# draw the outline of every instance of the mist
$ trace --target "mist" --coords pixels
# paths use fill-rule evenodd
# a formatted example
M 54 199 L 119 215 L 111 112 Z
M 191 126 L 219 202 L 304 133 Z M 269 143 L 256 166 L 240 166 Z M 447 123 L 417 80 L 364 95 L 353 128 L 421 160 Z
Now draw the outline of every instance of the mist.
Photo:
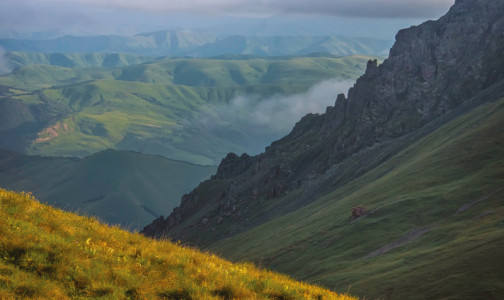
M 226 105 L 219 105 L 210 107 L 196 118 L 187 121 L 194 129 L 218 139 L 230 140 L 235 144 L 237 149 L 241 148 L 249 154 L 256 154 L 262 152 L 267 145 L 289 133 L 297 122 L 305 115 L 309 113 L 323 113 L 328 106 L 333 106 L 338 93 L 346 93 L 355 81 L 342 81 L 338 79 L 332 79 L 316 84 L 306 92 L 292 95 L 276 95 L 266 98 L 255 95 L 244 95 L 234 98 Z M 235 149 L 227 149 L 231 151 Z

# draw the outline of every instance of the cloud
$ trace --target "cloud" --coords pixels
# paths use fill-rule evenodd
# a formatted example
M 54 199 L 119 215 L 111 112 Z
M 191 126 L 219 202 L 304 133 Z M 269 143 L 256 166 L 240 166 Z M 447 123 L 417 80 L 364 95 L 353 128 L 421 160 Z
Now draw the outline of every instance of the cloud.
M 342 81 L 338 79 L 333 79 L 322 82 L 312 87 L 305 93 L 286 96 L 277 95 L 269 98 L 263 99 L 256 97 L 244 96 L 240 96 L 232 100 L 230 104 L 221 110 L 221 114 L 229 116 L 237 116 L 235 119 L 263 128 L 269 128 L 269 130 L 278 134 L 285 134 L 292 129 L 295 123 L 305 115 L 309 113 L 321 113 L 325 111 L 327 106 L 334 106 L 335 99 L 338 94 L 345 92 L 353 85 L 354 81 Z
M 224 138 L 246 149 L 249 154 L 259 153 L 273 141 L 286 135 L 303 116 L 309 113 L 320 113 L 325 112 L 327 106 L 333 106 L 337 95 L 345 92 L 353 85 L 355 81 L 342 81 L 338 79 L 332 79 L 320 83 L 310 88 L 307 92 L 288 96 L 278 95 L 266 98 L 248 95 L 236 97 L 227 104 L 211 107 L 195 118 L 186 122 L 185 126 L 191 126 L 195 131 L 202 132 L 208 136 Z
M 190 0 L 182 1 L 148 0 L 143 1 L 133 0 L 19 0 L 15 2 L 26 7 L 33 5 L 70 5 L 75 2 L 92 7 L 111 9 L 157 12 L 178 12 L 201 13 L 230 14 L 263 14 L 267 15 L 283 13 L 329 15 L 347 17 L 407 18 L 428 18 L 437 17 L 444 13 L 454 2 L 454 0 L 329 0 L 250 0 Z

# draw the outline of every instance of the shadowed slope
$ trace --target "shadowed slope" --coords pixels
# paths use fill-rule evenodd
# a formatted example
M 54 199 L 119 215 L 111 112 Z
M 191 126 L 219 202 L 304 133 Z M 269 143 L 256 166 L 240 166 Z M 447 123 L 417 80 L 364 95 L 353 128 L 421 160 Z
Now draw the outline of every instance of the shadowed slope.
M 200 166 L 171 160 L 158 156 L 146 155 L 133 152 L 107 150 L 81 159 L 75 158 L 49 157 L 28 156 L 0 150 L 0 186 L 20 191 L 30 190 L 40 199 L 63 209 L 95 216 L 110 224 L 119 224 L 124 227 L 133 230 L 140 228 L 159 215 L 168 212 L 179 203 L 179 198 L 215 172 L 216 168 Z

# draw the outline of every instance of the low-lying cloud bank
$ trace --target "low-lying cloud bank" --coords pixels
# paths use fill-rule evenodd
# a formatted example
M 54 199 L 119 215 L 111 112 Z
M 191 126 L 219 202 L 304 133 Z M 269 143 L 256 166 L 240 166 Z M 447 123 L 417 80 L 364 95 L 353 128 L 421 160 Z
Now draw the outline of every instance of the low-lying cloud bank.
M 189 122 L 194 129 L 212 136 L 228 140 L 247 149 L 248 154 L 255 154 L 260 152 L 273 141 L 282 137 L 289 133 L 297 122 L 305 115 L 309 113 L 320 113 L 325 112 L 327 106 L 333 106 L 338 93 L 346 93 L 355 81 L 344 81 L 332 79 L 320 83 L 310 88 L 307 92 L 288 96 L 280 95 L 264 98 L 252 95 L 237 96 L 226 105 L 213 106 Z
M 353 84 L 353 81 L 343 81 L 335 79 L 322 82 L 312 87 L 305 93 L 286 96 L 276 95 L 272 97 L 264 99 L 252 96 L 240 96 L 232 100 L 228 106 L 218 108 L 218 113 L 222 119 L 230 119 L 239 122 L 243 122 L 260 127 L 269 128 L 270 131 L 279 134 L 284 134 L 288 133 L 299 119 L 309 113 L 320 113 L 325 111 L 326 107 L 334 105 L 337 94 L 347 91 Z

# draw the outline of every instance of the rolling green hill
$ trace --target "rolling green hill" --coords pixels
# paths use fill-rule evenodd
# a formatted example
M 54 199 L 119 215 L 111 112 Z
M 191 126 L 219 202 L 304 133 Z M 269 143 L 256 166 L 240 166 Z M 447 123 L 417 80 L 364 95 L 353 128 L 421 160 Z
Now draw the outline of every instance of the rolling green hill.
M 31 65 L 20 67 L 10 74 L 0 77 L 0 84 L 28 90 L 24 91 L 6 88 L 0 101 L 5 115 L 13 115 L 12 110 L 27 112 L 9 124 L 5 124 L 0 132 L 0 146 L 26 153 L 59 156 L 85 156 L 104 149 L 111 148 L 137 151 L 205 165 L 216 164 L 230 151 L 257 153 L 280 133 L 259 128 L 253 124 L 239 126 L 219 117 L 219 113 L 237 96 L 249 96 L 253 102 L 278 95 L 289 95 L 304 92 L 318 82 L 330 79 L 350 80 L 360 75 L 369 57 L 363 56 L 348 57 L 309 57 L 266 59 L 169 59 L 117 68 L 67 68 L 45 65 Z M 200 123 L 207 118 L 212 126 Z M 260 133 L 252 135 L 251 127 Z M 236 117 L 234 112 L 228 112 L 231 118 Z
M 9 151 L 0 150 L 0 186 L 18 191 L 30 190 L 40 199 L 63 209 L 97 217 L 110 224 L 117 224 L 133 230 L 140 228 L 159 215 L 168 212 L 179 204 L 181 196 L 215 173 L 216 167 L 206 167 L 170 160 L 157 156 L 145 155 L 129 151 L 119 151 L 107 150 L 81 159 L 73 158 L 26 156 Z
M 112 227 L 105 226 L 92 218 L 82 217 L 41 204 L 29 194 L 11 192 L 0 188 L 0 288 L 0 299 L 73 299 L 80 298 L 131 299 L 318 299 L 351 300 L 356 298 L 293 280 L 286 276 L 260 269 L 248 263 L 233 264 L 213 255 L 166 242 L 159 242 Z
M 190 58 L 167 59 L 115 68 L 101 68 L 97 67 L 87 68 L 80 67 L 81 56 L 73 55 L 77 62 L 73 62 L 77 67 L 70 68 L 53 65 L 30 65 L 22 66 L 10 73 L 0 77 L 0 84 L 31 91 L 54 86 L 63 86 L 92 80 L 107 79 L 142 82 L 156 84 L 169 84 L 206 87 L 223 87 L 264 85 L 273 86 L 292 86 L 297 91 L 304 90 L 320 81 L 334 78 L 347 79 L 354 79 L 364 71 L 365 63 L 373 57 L 368 56 L 328 57 L 323 56 L 315 57 L 271 57 L 267 58 L 247 57 L 230 58 L 220 57 L 208 59 Z
M 22 66 L 5 75 L 0 76 L 0 84 L 17 88 L 29 91 L 33 91 L 54 86 L 71 84 L 93 80 L 104 79 L 113 79 L 114 75 L 112 69 L 96 68 L 68 68 L 50 65 L 44 65 L 32 64 L 30 65 Z
M 82 68 L 99 67 L 119 67 L 129 65 L 142 63 L 155 60 L 154 57 L 136 55 L 132 54 L 118 53 L 51 53 L 29 52 L 9 52 L 4 55 L 4 58 L 11 67 L 15 68 L 26 65 L 36 64 L 49 65 L 70 68 L 74 68 L 78 67 Z

